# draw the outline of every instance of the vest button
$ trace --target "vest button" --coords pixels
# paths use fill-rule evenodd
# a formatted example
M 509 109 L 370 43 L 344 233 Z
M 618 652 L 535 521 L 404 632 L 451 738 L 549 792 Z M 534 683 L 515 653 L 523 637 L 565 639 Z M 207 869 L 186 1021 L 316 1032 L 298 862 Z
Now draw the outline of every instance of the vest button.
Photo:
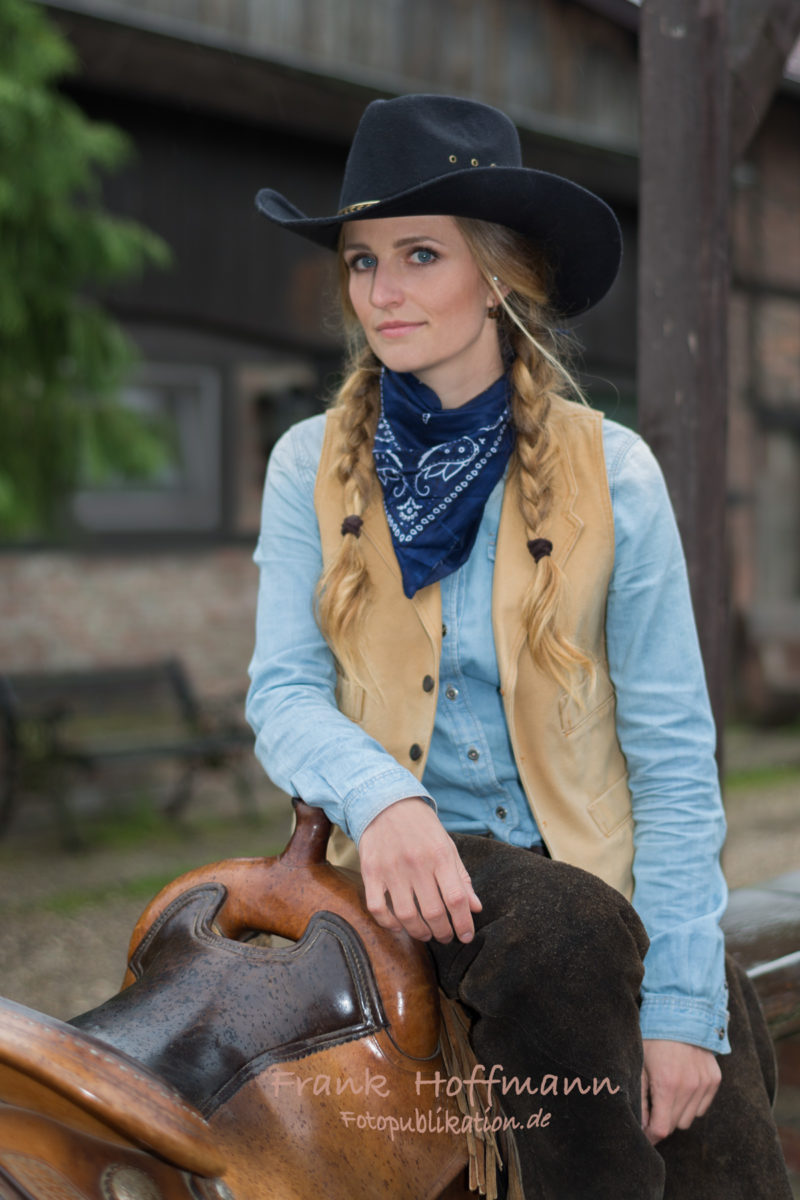
M 409 755 L 412 761 L 418 761 L 422 756 L 423 751 L 420 745 L 416 743 L 413 743 L 409 750 Z
M 468 758 L 472 761 L 476 761 L 479 759 L 480 755 L 479 751 L 473 747 L 468 750 L 467 754 Z
M 426 675 L 423 680 L 422 685 L 424 692 L 430 693 L 434 688 L 435 682 L 432 676 Z
M 498 806 L 495 811 L 497 817 L 501 820 L 505 820 L 507 816 L 507 810 L 502 806 Z
M 447 631 L 447 627 L 444 623 L 442 626 L 442 635 L 444 638 L 447 634 L 448 630 Z

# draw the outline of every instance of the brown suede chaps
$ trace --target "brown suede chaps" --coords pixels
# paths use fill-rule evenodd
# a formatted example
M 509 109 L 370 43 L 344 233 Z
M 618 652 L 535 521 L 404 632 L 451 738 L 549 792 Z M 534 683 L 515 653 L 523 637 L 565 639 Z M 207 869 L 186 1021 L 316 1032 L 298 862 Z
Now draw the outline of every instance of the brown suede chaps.
M 515 1128 L 525 1196 L 529 1200 L 792 1200 L 771 1108 L 776 1083 L 773 1047 L 751 983 L 735 963 L 728 958 L 731 1054 L 718 1056 L 723 1080 L 709 1111 L 686 1131 L 677 1131 L 653 1147 L 641 1129 L 642 1044 L 638 1021 L 638 1000 L 647 936 L 633 909 L 619 893 L 585 871 L 486 838 L 456 835 L 455 842 L 483 904 L 472 943 L 430 944 L 444 992 L 463 1004 L 472 1020 L 471 1045 L 488 1078 L 494 1069 L 495 1093 Z

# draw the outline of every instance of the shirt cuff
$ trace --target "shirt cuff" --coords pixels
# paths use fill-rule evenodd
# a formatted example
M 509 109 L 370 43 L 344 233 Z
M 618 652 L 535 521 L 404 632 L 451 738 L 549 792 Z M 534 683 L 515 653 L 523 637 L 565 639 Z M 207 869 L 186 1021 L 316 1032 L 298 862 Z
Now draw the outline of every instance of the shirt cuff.
M 640 1026 L 643 1039 L 673 1040 L 699 1046 L 716 1054 L 730 1054 L 728 1031 L 727 987 L 720 1004 L 710 1004 L 684 996 L 644 995 L 640 1011 Z
M 427 794 L 419 780 L 399 764 L 395 764 L 366 779 L 344 796 L 339 803 L 344 819 L 340 819 L 338 811 L 332 819 L 341 824 L 345 832 L 357 845 L 365 829 L 374 818 L 391 805 L 403 799 L 422 798 L 436 811 L 435 801 Z M 331 790 L 328 781 L 312 768 L 304 768 L 293 774 L 292 784 L 298 794 L 304 797 L 330 796 Z M 323 799 L 321 806 L 326 807 Z

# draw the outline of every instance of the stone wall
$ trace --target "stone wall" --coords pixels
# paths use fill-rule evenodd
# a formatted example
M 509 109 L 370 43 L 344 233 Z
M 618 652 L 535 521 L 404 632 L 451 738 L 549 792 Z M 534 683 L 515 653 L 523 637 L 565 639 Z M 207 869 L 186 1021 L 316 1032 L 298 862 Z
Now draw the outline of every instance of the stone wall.
M 246 670 L 252 650 L 257 580 L 250 549 L 237 546 L 171 554 L 111 556 L 49 552 L 5 553 L 0 561 L 3 595 L 0 629 L 0 671 L 51 669 L 136 663 L 177 656 L 185 663 L 198 691 L 206 696 L 244 692 L 247 685 Z

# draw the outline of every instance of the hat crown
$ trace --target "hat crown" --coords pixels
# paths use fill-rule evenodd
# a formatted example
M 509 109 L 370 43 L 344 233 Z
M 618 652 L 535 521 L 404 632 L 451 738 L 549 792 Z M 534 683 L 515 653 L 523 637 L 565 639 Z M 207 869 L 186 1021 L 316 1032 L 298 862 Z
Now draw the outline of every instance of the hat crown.
M 513 122 L 499 110 L 477 101 L 437 94 L 422 94 L 372 102 L 366 109 L 356 131 L 346 165 L 338 212 L 329 216 L 309 217 L 273 188 L 258 191 L 257 207 L 269 220 L 333 251 L 340 245 L 344 224 L 363 218 L 387 218 L 439 214 L 488 222 L 511 229 L 542 248 L 553 271 L 551 303 L 563 317 L 577 316 L 598 302 L 611 286 L 621 261 L 621 233 L 618 221 L 604 200 L 565 178 L 523 166 L 519 138 Z
M 356 131 L 346 165 L 340 199 L 340 211 L 397 195 L 451 173 L 476 168 L 521 166 L 521 150 L 517 129 L 506 115 L 490 106 L 474 101 L 439 95 L 409 95 L 390 100 L 377 100 L 368 105 Z

